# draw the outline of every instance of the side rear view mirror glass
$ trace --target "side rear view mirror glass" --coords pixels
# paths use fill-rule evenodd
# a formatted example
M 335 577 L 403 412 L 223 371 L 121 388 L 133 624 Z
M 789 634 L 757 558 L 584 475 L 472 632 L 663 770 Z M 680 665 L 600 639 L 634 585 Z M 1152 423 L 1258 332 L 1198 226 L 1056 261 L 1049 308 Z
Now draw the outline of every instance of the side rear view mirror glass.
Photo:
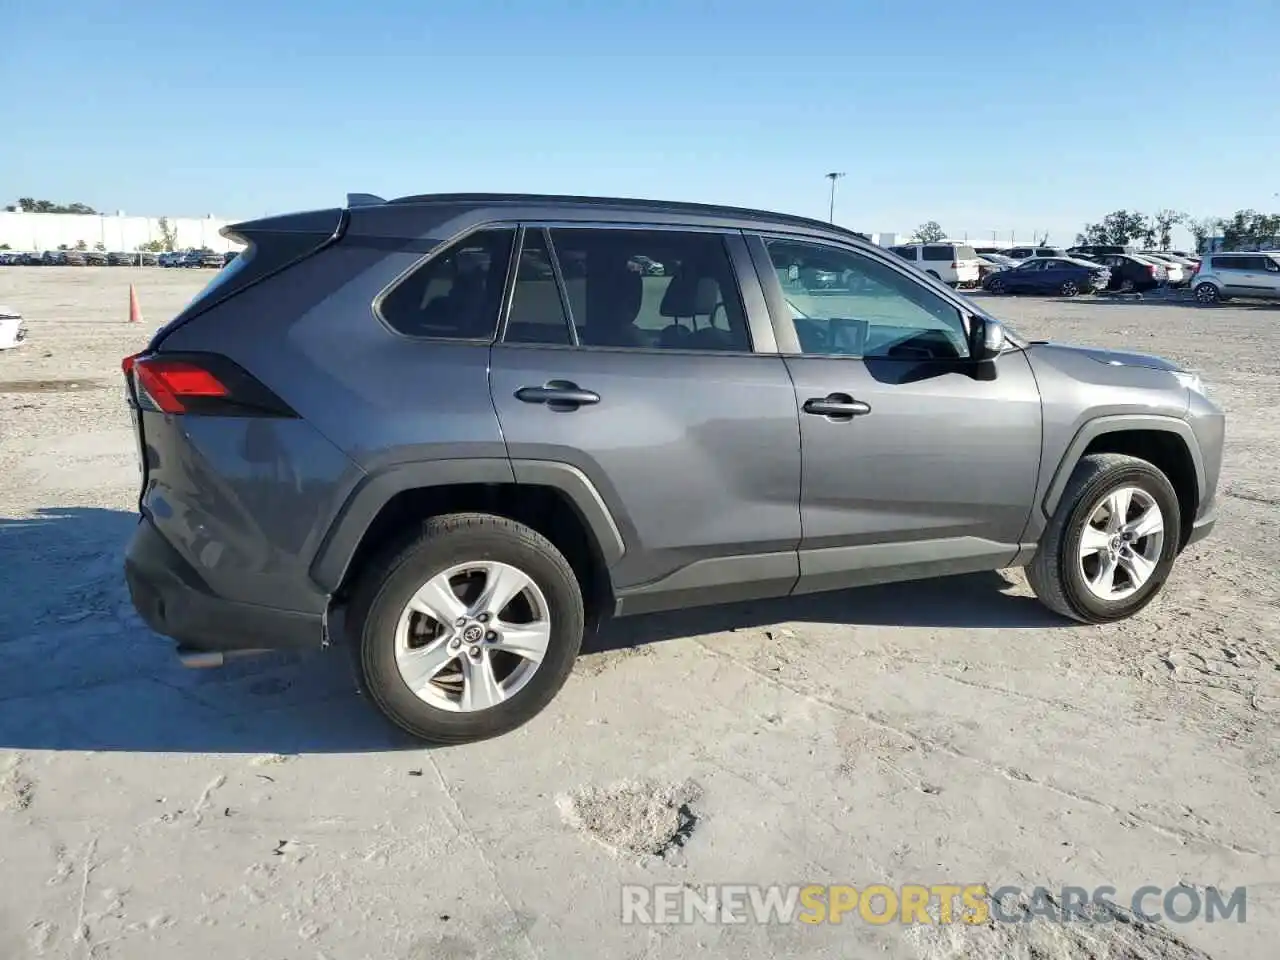
M 986 361 L 994 358 L 1001 353 L 1005 345 L 1006 339 L 1002 324 L 997 320 L 975 316 L 970 319 L 971 358 L 976 361 Z

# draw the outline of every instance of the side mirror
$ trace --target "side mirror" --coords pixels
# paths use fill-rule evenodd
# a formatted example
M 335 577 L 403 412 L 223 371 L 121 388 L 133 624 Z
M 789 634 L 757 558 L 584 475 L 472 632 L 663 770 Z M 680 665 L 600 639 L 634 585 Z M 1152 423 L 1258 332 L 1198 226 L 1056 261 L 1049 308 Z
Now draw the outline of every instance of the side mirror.
M 970 316 L 970 356 L 972 360 L 979 362 L 992 360 L 1002 352 L 1006 342 L 1004 330 L 999 321 L 977 316 Z

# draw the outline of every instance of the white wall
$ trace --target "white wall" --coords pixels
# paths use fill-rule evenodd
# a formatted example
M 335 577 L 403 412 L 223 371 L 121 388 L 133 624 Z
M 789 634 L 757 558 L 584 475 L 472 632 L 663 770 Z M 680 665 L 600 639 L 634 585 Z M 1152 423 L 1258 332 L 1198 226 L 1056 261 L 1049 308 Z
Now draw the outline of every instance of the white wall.
M 133 251 L 143 244 L 163 239 L 158 217 L 146 217 L 0 212 L 0 245 L 7 244 L 11 250 L 28 251 L 56 250 L 61 244 L 73 249 L 81 241 L 91 250 L 101 243 L 106 251 Z M 176 247 L 180 249 L 206 247 L 220 252 L 238 247 L 219 235 L 220 229 L 235 220 L 208 218 L 169 218 L 169 225 L 177 231 Z

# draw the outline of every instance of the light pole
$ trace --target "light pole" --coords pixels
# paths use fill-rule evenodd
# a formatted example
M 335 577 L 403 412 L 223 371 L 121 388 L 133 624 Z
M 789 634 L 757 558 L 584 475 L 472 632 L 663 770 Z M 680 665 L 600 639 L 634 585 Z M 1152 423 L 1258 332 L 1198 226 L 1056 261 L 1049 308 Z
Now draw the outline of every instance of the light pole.
M 830 191 L 829 214 L 829 222 L 834 223 L 834 205 L 837 180 L 847 175 L 843 172 L 828 172 L 824 176 L 831 181 Z

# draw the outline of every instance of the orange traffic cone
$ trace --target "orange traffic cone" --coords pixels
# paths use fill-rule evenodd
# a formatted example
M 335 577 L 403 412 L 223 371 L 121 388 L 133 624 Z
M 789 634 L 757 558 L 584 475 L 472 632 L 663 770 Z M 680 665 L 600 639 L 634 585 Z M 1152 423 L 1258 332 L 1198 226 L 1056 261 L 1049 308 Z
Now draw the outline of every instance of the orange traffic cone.
M 129 323 L 142 323 L 142 316 L 136 290 L 133 284 L 129 285 Z

